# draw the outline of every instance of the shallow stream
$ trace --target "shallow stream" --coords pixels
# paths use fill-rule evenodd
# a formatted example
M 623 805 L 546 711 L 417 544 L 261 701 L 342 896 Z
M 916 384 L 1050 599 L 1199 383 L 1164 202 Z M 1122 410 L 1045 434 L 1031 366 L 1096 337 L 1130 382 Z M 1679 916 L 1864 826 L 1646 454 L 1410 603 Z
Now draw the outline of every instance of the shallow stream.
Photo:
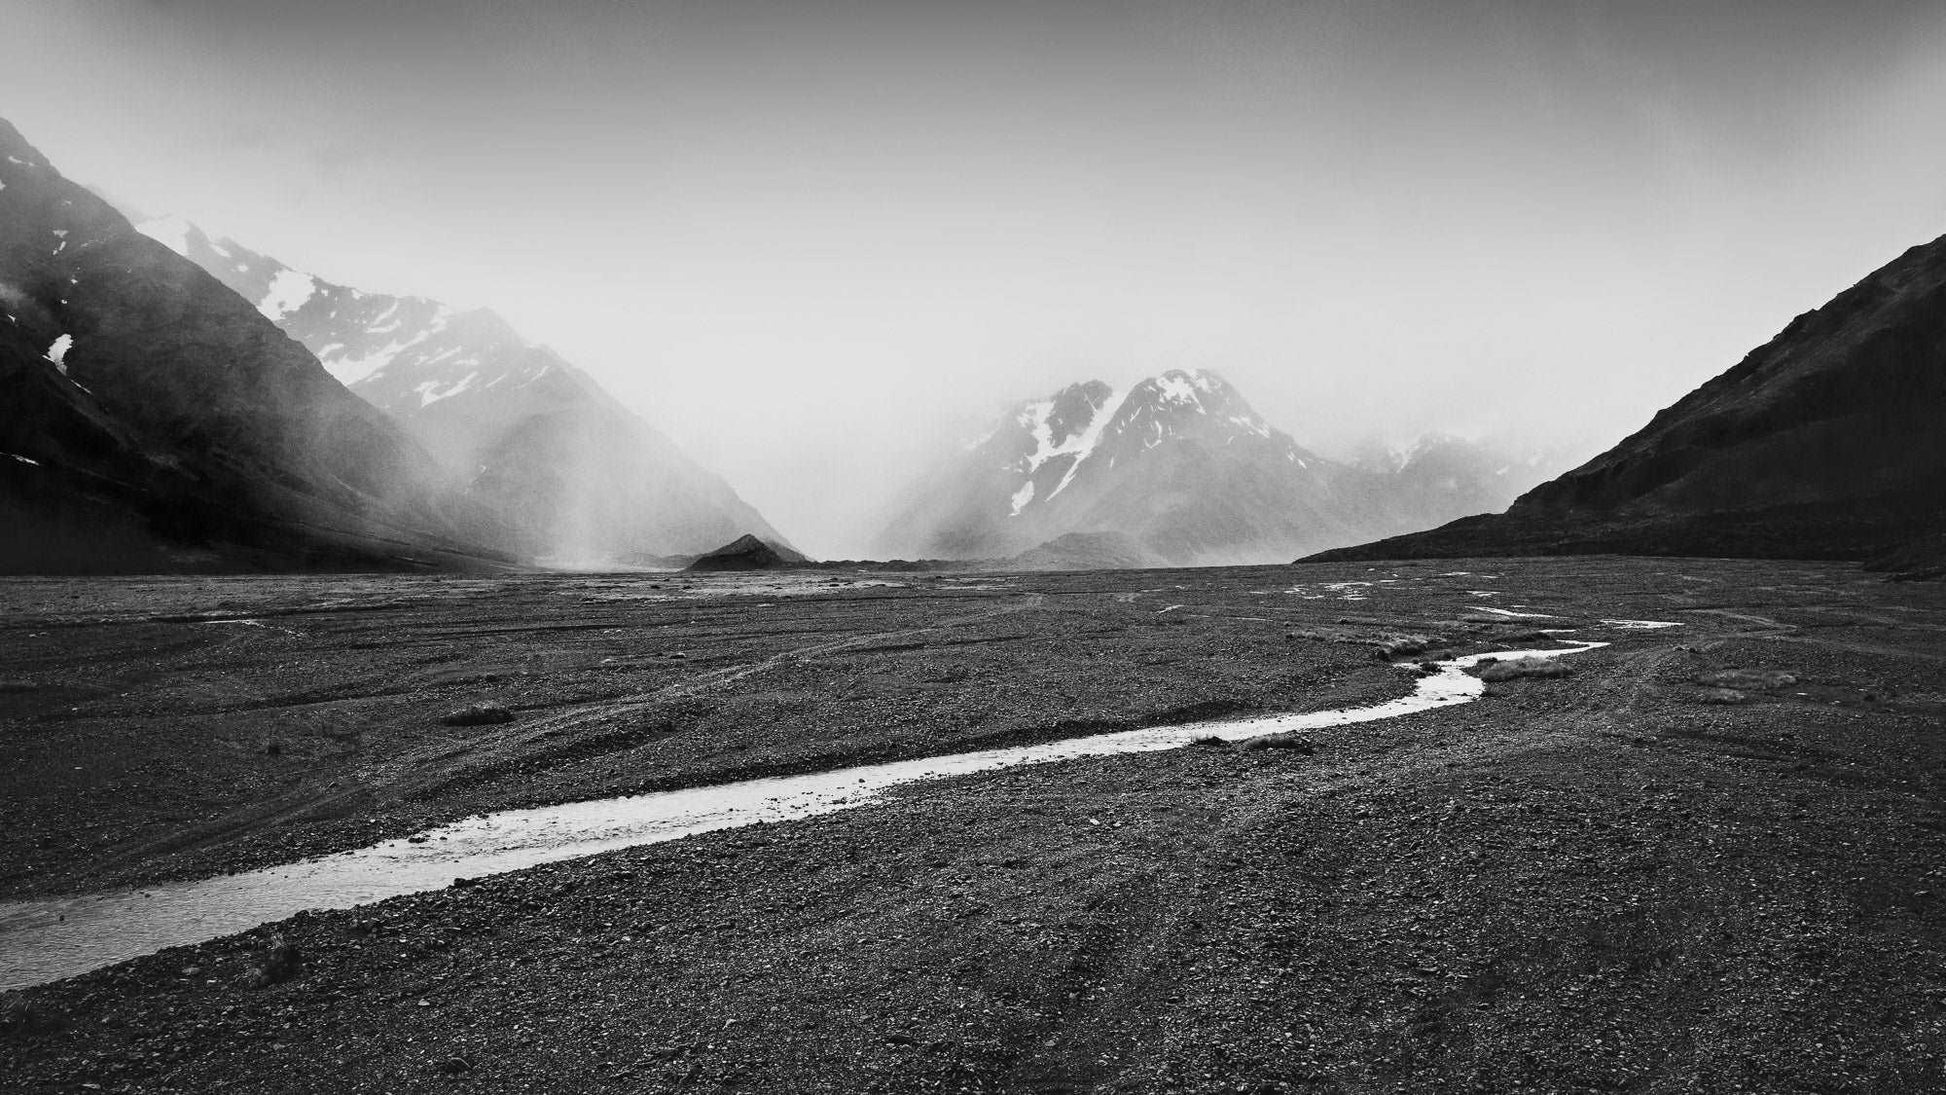
M 1558 649 L 1492 652 L 1440 662 L 1438 671 L 1419 678 L 1411 695 L 1375 705 L 1305 713 L 1161 726 L 1027 745 L 484 815 L 369 847 L 236 875 L 115 892 L 0 904 L 0 991 L 35 985 L 175 946 L 197 943 L 284 919 L 305 909 L 341 909 L 444 887 L 458 878 L 484 876 L 619 848 L 661 842 L 714 830 L 811 817 L 860 805 L 901 784 L 1078 758 L 1174 749 L 1209 737 L 1235 742 L 1261 735 L 1370 722 L 1470 701 L 1482 693 L 1483 683 L 1464 671 L 1485 658 L 1555 657 L 1608 645 L 1600 642 L 1572 642 Z

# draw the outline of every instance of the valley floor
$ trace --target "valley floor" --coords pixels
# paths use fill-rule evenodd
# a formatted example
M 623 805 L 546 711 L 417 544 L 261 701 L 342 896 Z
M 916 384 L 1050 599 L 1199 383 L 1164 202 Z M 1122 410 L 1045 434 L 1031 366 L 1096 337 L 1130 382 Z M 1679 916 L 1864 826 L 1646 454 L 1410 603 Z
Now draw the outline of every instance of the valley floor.
M 1889 583 L 1842 565 L 1581 558 L 976 577 L 623 577 L 10 580 L 0 588 L 0 897 L 147 885 L 351 848 L 485 810 L 703 784 L 1240 713 L 1342 707 L 1404 694 L 1413 679 L 1376 645 L 1418 635 L 1432 654 L 1545 644 L 1544 627 L 1613 645 L 1570 657 L 1574 676 L 1497 682 L 1480 702 L 1312 734 L 1317 752 L 1207 748 L 1069 762 L 911 786 L 849 812 L 604 854 L 274 926 L 303 956 L 295 978 L 247 989 L 273 928 L 175 950 L 13 995 L 0 1034 L 0 1071 L 23 1091 L 388 1091 L 449 1082 L 479 1091 L 1537 1091 L 1939 1091 L 1946 1077 L 1946 587 Z M 441 716 L 485 700 L 507 705 L 512 722 L 452 727 Z

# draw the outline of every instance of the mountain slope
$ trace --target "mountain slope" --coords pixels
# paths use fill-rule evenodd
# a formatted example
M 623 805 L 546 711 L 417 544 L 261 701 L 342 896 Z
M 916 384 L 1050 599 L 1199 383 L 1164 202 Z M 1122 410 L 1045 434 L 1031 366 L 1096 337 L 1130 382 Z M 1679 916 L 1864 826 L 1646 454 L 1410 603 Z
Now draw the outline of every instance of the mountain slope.
M 1068 533 L 1016 555 L 986 564 L 993 569 L 1013 571 L 1080 571 L 1148 568 L 1157 565 L 1155 558 L 1127 535 L 1112 532 L 1082 533 Z
M 1804 314 L 1744 360 L 1655 416 L 1649 424 L 1597 458 L 1521 496 L 1503 517 L 1467 519 L 1432 531 L 1328 553 L 1318 558 L 1359 559 L 1390 557 L 1603 552 L 1857 559 L 1920 550 L 1946 533 L 1946 341 L 1946 236 L 1908 251 L 1813 312 Z
M 309 349 L 352 391 L 393 417 L 467 483 L 468 495 L 504 517 L 530 552 L 559 563 L 591 564 L 706 551 L 749 529 L 776 543 L 783 538 L 720 478 L 696 464 L 587 376 L 545 347 L 530 344 L 490 310 L 460 312 L 426 298 L 370 293 L 318 279 L 228 239 L 216 240 L 181 219 L 164 219 L 140 227 L 230 286 Z
M 1181 565 L 1283 561 L 1291 544 L 1310 551 L 1451 518 L 1493 491 L 1490 474 L 1481 481 L 1453 453 L 1465 443 L 1453 442 L 1384 472 L 1358 468 L 1320 457 L 1262 419 L 1230 383 L 1210 371 L 1178 370 L 1147 379 L 1120 393 L 1098 380 L 1071 385 L 1048 399 L 1023 404 L 985 438 L 940 464 L 904 497 L 876 548 L 883 553 L 924 557 L 989 558 L 1012 556 L 1072 534 L 1115 533 L 1129 539 L 1127 555 Z
M 236 564 L 275 566 L 422 564 L 484 554 L 494 532 L 482 513 L 460 499 L 437 464 L 383 415 L 345 390 L 310 354 L 218 281 L 145 236 L 94 194 L 62 177 L 12 126 L 0 120 L 0 360 L 8 380 L 6 508 L 15 521 L 0 568 L 53 570 Z M 115 551 L 65 563 L 47 545 L 71 540 L 120 544 Z

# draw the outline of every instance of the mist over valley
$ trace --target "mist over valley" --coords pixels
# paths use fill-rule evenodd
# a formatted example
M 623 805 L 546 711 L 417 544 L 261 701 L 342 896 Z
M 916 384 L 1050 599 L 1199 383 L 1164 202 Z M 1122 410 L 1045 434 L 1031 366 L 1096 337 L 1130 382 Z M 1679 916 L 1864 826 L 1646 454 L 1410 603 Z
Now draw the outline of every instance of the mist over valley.
M 1946 1091 L 1946 430 L 1946 12 L 1914 2 L 986 4 L 0 0 L 0 943 L 0 1085 L 10 1092 L 1002 1093 Z

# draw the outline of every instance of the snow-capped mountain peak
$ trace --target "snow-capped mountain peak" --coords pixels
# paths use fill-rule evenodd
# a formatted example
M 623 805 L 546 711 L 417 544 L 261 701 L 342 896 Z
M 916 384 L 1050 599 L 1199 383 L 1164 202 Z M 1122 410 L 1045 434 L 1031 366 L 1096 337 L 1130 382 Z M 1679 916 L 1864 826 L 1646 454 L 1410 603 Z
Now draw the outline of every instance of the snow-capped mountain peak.
M 542 559 L 584 565 L 708 550 L 743 530 L 754 530 L 774 543 L 786 542 L 722 480 L 689 461 L 673 444 L 552 350 L 528 341 L 496 313 L 486 309 L 458 310 L 429 298 L 360 291 L 298 270 L 229 239 L 216 240 L 180 217 L 141 224 L 141 230 L 202 267 L 304 345 L 340 383 L 405 426 L 417 441 L 468 483 L 468 492 L 510 521 Z
M 1090 454 L 1127 394 L 1116 391 L 1098 380 L 1069 386 L 1049 399 L 1027 404 L 1015 417 L 1017 424 L 1028 429 L 1034 447 L 1018 460 L 1019 468 L 1030 475 L 1055 458 L 1066 457 L 1070 471 Z
M 251 302 L 267 318 L 279 322 L 300 309 L 320 292 L 321 284 L 311 275 L 292 269 L 275 260 L 252 251 L 228 239 L 213 239 L 199 226 L 179 216 L 170 215 L 137 223 L 137 230 L 205 268 Z
M 1259 479 L 1312 481 L 1329 470 L 1290 438 L 1265 422 L 1224 378 L 1208 370 L 1171 370 L 1119 389 L 1096 379 L 1071 385 L 1049 396 L 1018 405 L 961 458 L 967 466 L 946 476 L 961 481 L 942 489 L 922 488 L 908 508 L 911 528 L 922 530 L 916 548 L 895 536 L 885 538 L 893 554 L 1009 555 L 1070 533 L 1114 532 L 1138 538 L 1156 557 L 1186 561 L 1233 548 L 1217 540 L 1262 539 L 1258 532 L 1238 533 L 1233 515 L 1198 519 L 1187 512 L 1199 494 L 1217 497 L 1196 481 L 1242 474 Z M 1290 537 L 1276 533 L 1278 548 Z
M 464 392 L 509 391 L 547 380 L 554 373 L 572 370 L 549 350 L 529 344 L 490 310 L 458 311 L 428 298 L 366 292 L 319 278 L 226 238 L 213 239 L 197 225 L 177 216 L 146 221 L 137 228 L 212 273 L 307 347 L 335 378 L 383 410 L 405 419 Z M 579 385 L 579 376 L 561 378 Z
M 1260 416 L 1235 386 L 1211 370 L 1166 371 L 1119 390 L 1095 380 L 1016 406 L 984 439 L 957 453 L 911 491 L 879 542 L 885 554 L 974 558 L 1012 557 L 1071 537 L 1112 536 L 1124 538 L 1137 556 L 1178 563 L 1284 560 L 1308 545 L 1354 542 L 1369 530 L 1418 527 L 1505 504 L 1507 476 L 1481 464 L 1488 458 L 1439 439 L 1423 445 L 1406 467 L 1357 468 L 1316 456 Z
M 1207 395 L 1220 399 L 1229 397 L 1232 391 L 1224 381 L 1214 373 L 1198 369 L 1168 371 L 1146 382 L 1154 387 L 1160 402 L 1193 407 L 1200 411 L 1204 410 L 1200 396 Z
M 1274 429 L 1253 410 L 1238 391 L 1218 374 L 1207 370 L 1173 370 L 1145 380 L 1133 388 L 1117 417 L 1116 429 L 1142 434 L 1141 447 L 1151 449 L 1173 438 L 1192 438 L 1207 445 L 1230 445 L 1246 439 L 1270 442 L 1287 463 L 1304 465 L 1308 457 L 1288 436 Z
M 1230 384 L 1212 371 L 1172 370 L 1120 390 L 1098 380 L 1074 384 L 1047 398 L 1022 405 L 1003 426 L 974 447 L 1000 448 L 999 470 L 1021 478 L 1009 495 L 1009 517 L 1020 517 L 1030 506 L 1051 504 L 1083 475 L 1103 463 L 1110 466 L 1138 451 L 1150 450 L 1173 439 L 1194 439 L 1202 444 L 1227 445 L 1245 437 L 1273 443 L 1288 463 L 1301 463 L 1306 459 L 1294 442 L 1262 421 Z

